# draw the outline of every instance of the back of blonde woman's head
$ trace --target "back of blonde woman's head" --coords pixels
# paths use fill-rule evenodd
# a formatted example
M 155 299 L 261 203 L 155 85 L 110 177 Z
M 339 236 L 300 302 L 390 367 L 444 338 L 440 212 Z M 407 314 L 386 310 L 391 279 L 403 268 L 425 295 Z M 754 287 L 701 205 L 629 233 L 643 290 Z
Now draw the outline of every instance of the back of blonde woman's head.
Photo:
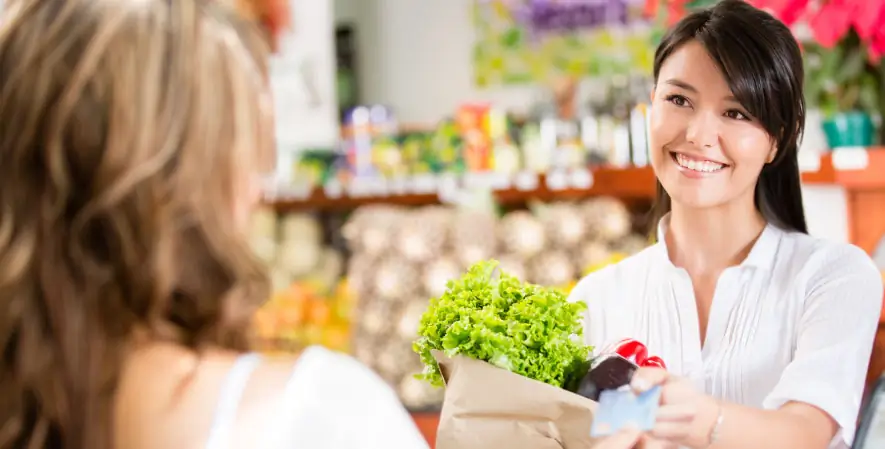
M 217 2 L 196 0 L 9 0 L 0 20 L 0 352 L 0 449 L 23 448 L 110 449 L 110 414 L 121 365 L 137 334 L 198 349 L 210 346 L 244 349 L 251 312 L 265 296 L 265 279 L 260 265 L 252 256 L 234 212 L 244 190 L 272 154 L 269 101 L 266 85 L 264 44 L 260 32 L 225 11 Z

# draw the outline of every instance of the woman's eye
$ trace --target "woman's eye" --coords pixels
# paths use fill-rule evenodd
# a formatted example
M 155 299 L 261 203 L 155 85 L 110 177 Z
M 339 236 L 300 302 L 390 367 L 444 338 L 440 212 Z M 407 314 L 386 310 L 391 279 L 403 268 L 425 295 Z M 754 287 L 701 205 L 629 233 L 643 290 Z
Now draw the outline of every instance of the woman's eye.
M 748 116 L 740 111 L 736 110 L 730 110 L 725 113 L 725 116 L 732 119 L 748 121 L 749 120 Z
M 687 106 L 688 104 L 688 99 L 681 95 L 677 95 L 673 94 L 675 95 L 670 95 L 666 97 L 666 100 L 671 103 L 677 106 L 682 107 Z

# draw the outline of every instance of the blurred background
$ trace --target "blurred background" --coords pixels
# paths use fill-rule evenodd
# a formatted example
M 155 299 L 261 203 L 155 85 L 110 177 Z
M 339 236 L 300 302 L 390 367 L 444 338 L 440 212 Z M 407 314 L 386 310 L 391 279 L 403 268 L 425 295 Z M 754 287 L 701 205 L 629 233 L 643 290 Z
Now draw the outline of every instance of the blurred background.
M 654 193 L 654 175 L 647 162 L 646 127 L 653 51 L 665 28 L 695 8 L 707 6 L 715 0 L 287 0 L 242 2 L 244 11 L 277 31 L 272 77 L 277 112 L 278 172 L 267 183 L 265 205 L 257 216 L 252 236 L 254 248 L 273 274 L 275 293 L 256 319 L 265 352 L 288 352 L 313 343 L 355 355 L 391 384 L 433 442 L 434 418 L 443 394 L 412 377 L 422 366 L 410 347 L 425 305 L 472 262 L 496 257 L 507 270 L 531 282 L 568 289 L 584 274 L 643 249 L 649 242 L 649 212 Z M 807 69 L 808 121 L 800 155 L 809 225 L 813 234 L 861 246 L 885 269 L 885 158 L 882 119 L 885 96 L 885 2 L 878 0 L 751 0 L 788 24 L 802 43 Z M 885 343 L 878 341 L 870 371 L 874 378 L 884 370 Z

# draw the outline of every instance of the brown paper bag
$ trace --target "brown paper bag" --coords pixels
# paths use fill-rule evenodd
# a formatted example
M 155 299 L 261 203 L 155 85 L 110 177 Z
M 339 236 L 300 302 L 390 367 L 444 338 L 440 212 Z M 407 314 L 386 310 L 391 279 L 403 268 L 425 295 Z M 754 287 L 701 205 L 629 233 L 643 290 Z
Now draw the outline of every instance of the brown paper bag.
M 583 449 L 592 447 L 593 440 L 589 435 L 596 404 L 595 402 L 563 389 L 527 378 L 484 362 L 461 356 L 450 358 L 438 351 L 433 351 L 446 383 L 446 389 L 436 441 L 436 449 Z

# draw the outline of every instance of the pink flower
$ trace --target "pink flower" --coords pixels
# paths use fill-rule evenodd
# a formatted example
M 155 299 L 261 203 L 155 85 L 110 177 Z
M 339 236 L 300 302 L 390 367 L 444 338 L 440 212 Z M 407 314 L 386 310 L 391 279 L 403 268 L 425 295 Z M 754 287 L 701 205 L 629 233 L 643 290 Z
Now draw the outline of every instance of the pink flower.
M 870 38 L 868 51 L 871 63 L 878 64 L 883 56 L 885 56 L 885 21 L 883 19 L 874 31 L 876 33 Z
M 646 0 L 644 7 L 644 14 L 646 18 L 652 18 L 656 17 L 659 9 L 659 0 Z
M 790 27 L 804 15 L 808 7 L 809 0 L 746 0 L 751 4 L 756 7 L 767 11 Z
M 672 26 L 674 25 L 687 15 L 686 7 L 685 7 L 689 0 L 671 0 L 667 2 L 667 25 Z
M 875 32 L 885 26 L 885 3 L 880 0 L 854 0 L 855 8 L 853 12 L 854 17 L 852 22 L 855 29 L 862 40 L 867 40 L 873 37 Z
M 852 24 L 853 14 L 856 6 L 848 0 L 832 0 L 824 4 L 814 17 L 811 18 L 810 24 L 814 37 L 818 44 L 825 48 L 834 48 L 839 42 L 848 32 Z

